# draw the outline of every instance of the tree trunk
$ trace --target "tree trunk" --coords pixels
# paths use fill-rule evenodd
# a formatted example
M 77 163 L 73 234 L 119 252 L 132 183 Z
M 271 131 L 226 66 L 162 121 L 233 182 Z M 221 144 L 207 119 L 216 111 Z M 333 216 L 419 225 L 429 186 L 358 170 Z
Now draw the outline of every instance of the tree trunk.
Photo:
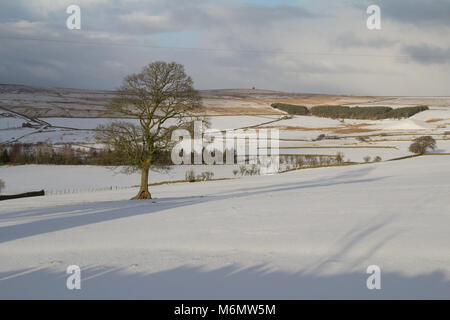
M 148 182 L 149 172 L 149 168 L 143 168 L 141 174 L 141 182 L 140 189 L 137 195 L 130 200 L 148 199 L 151 199 L 151 195 L 148 188 Z

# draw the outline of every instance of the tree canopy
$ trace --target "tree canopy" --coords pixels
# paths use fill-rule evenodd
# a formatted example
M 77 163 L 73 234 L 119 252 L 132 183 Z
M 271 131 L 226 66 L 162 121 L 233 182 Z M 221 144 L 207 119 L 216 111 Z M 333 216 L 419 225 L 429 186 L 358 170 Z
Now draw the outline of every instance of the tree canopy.
M 198 112 L 201 108 L 201 100 L 198 92 L 194 89 L 192 78 L 185 73 L 184 66 L 173 62 L 169 63 L 158 61 L 144 67 L 140 73 L 130 75 L 126 77 L 108 107 L 111 112 L 121 114 L 130 119 L 115 121 L 108 125 L 98 127 L 97 137 L 99 142 L 116 151 L 131 163 L 130 170 L 141 170 L 141 187 L 139 193 L 132 199 L 147 199 L 152 197 L 148 189 L 148 172 L 155 160 L 155 156 L 169 149 L 172 144 L 171 137 L 173 130 L 180 129 L 189 129 Z

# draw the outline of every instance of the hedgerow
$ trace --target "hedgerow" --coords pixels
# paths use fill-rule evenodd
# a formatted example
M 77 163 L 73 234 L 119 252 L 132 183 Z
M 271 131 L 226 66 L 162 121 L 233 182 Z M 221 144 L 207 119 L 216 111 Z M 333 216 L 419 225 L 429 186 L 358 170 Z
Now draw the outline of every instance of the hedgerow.
M 370 120 L 407 118 L 412 116 L 417 113 L 428 110 L 428 106 L 421 106 L 397 108 L 396 109 L 384 106 L 364 107 L 333 106 L 327 105 L 315 106 L 310 109 L 310 114 L 314 116 L 338 119 L 353 119 Z
M 271 104 L 272 107 L 286 112 L 289 114 L 294 115 L 307 115 L 309 112 L 307 107 L 299 105 L 286 104 L 282 103 L 275 103 Z

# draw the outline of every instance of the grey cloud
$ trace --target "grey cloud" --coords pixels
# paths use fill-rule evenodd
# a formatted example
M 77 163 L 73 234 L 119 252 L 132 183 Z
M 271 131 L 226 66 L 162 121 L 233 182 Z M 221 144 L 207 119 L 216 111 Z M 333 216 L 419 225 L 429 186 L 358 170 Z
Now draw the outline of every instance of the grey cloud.
M 355 10 L 354 6 L 344 7 L 336 11 L 316 7 L 307 9 L 301 7 L 282 5 L 275 6 L 243 5 L 236 0 L 232 2 L 199 0 L 146 1 L 112 0 L 104 3 L 93 0 L 92 5 L 82 10 L 82 30 L 78 32 L 65 30 L 65 12 L 51 12 L 44 18 L 27 18 L 27 12 L 22 15 L 17 7 L 10 18 L 2 9 L 14 7 L 0 5 L 0 37 L 49 38 L 49 42 L 0 39 L 0 59 L 5 62 L 0 65 L 0 83 L 14 83 L 98 89 L 111 89 L 119 85 L 125 75 L 138 71 L 146 64 L 156 60 L 176 61 L 185 65 L 199 89 L 233 87 L 251 87 L 295 91 L 388 94 L 396 94 L 400 83 L 405 92 L 418 93 L 413 89 L 415 72 L 422 72 L 425 64 L 448 62 L 448 37 L 431 28 L 433 39 L 406 37 L 396 28 L 390 33 L 367 33 L 365 29 L 365 10 Z M 444 68 L 429 68 L 433 73 L 433 85 L 423 89 L 427 94 L 448 94 L 448 89 L 441 85 L 449 77 Z M 403 50 L 411 59 L 411 63 L 388 58 L 375 59 L 356 56 L 360 53 L 401 55 Z M 210 48 L 214 50 L 155 49 L 149 46 L 199 48 Z M 295 52 L 325 52 L 325 55 L 295 55 Z M 344 55 L 333 56 L 332 52 L 356 53 L 355 58 Z M 428 46 L 404 46 L 424 41 Z M 140 12 L 142 20 L 133 19 L 134 12 Z M 432 42 L 441 48 L 431 47 Z M 320 12 L 328 12 L 326 17 Z
M 280 5 L 272 7 L 260 6 L 239 6 L 235 7 L 220 5 L 207 5 L 196 7 L 188 4 L 173 8 L 166 8 L 156 13 L 149 11 L 135 11 L 123 14 L 120 16 L 116 25 L 116 30 L 128 32 L 134 32 L 146 34 L 194 29 L 215 28 L 219 27 L 223 28 L 239 26 L 255 28 L 271 25 L 275 23 L 294 21 L 299 19 L 316 17 L 316 15 L 301 7 Z
M 442 48 L 425 44 L 415 45 L 404 46 L 402 49 L 403 52 L 410 57 L 410 59 L 416 62 L 427 65 L 434 64 L 439 64 L 450 63 L 450 48 Z
M 380 6 L 381 10 L 382 19 L 385 18 L 408 24 L 419 26 L 433 26 L 440 25 L 448 27 L 450 26 L 450 0 L 388 0 L 366 1 L 362 2 L 357 0 L 356 1 L 352 1 L 353 5 L 363 10 L 365 10 L 370 4 L 376 4 Z
M 316 17 L 317 15 L 301 7 L 281 5 L 272 7 L 260 6 L 240 6 L 227 11 L 225 15 L 221 16 L 219 15 L 215 17 L 225 22 L 230 22 L 252 24 L 269 24 L 276 22 L 294 20 Z
M 115 31 L 122 33 L 145 34 L 153 34 L 167 32 L 180 31 L 201 28 L 212 23 L 212 19 L 202 11 L 196 10 L 193 8 L 187 8 L 183 9 L 175 9 L 172 11 L 166 11 L 158 14 L 136 11 L 120 15 L 113 27 Z
M 346 33 L 337 36 L 333 41 L 334 44 L 340 47 L 345 48 L 372 48 L 377 49 L 386 48 L 390 48 L 397 45 L 399 42 L 382 36 L 376 37 L 367 37 L 365 38 L 359 37 L 353 34 Z

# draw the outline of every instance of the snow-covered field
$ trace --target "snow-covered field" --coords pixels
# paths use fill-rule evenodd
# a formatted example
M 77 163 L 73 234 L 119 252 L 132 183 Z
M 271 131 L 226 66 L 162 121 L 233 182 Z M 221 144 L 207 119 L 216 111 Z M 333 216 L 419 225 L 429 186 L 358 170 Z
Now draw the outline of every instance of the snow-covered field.
M 250 114 L 210 116 L 211 127 L 218 130 L 252 128 L 280 129 L 280 155 L 334 155 L 341 151 L 346 161 L 363 162 L 366 156 L 382 158 L 383 162 L 348 166 L 307 169 L 267 176 L 235 177 L 233 172 L 240 165 L 192 166 L 176 166 L 169 172 L 150 172 L 150 183 L 185 179 L 186 170 L 193 168 L 197 175 L 210 170 L 216 178 L 238 178 L 228 180 L 158 185 L 150 188 L 154 199 L 146 201 L 128 201 L 136 193 L 140 178 L 139 173 L 128 175 L 117 169 L 95 166 L 54 166 L 46 165 L 0 166 L 0 178 L 7 184 L 1 193 L 10 194 L 46 189 L 46 196 L 0 201 L 0 298 L 151 298 L 155 299 L 274 298 L 450 298 L 450 197 L 450 109 L 447 98 L 429 99 L 435 106 L 408 119 L 375 121 L 327 119 L 309 116 L 295 116 L 289 119 L 282 114 L 263 115 L 252 101 L 237 100 L 235 108 L 255 108 Z M 64 98 L 50 93 L 48 99 L 35 98 L 32 91 L 24 101 L 16 99 L 22 89 L 3 96 L 18 113 L 0 108 L 0 142 L 72 144 L 76 147 L 96 147 L 93 130 L 100 124 L 108 124 L 112 119 L 92 117 L 102 115 L 102 103 L 110 92 L 92 92 L 86 97 L 75 91 L 63 92 Z M 388 160 L 410 155 L 408 148 L 413 138 L 431 134 L 437 141 L 436 154 L 395 161 Z M 82 270 L 82 290 L 66 289 L 66 267 L 77 264 Z M 371 265 L 380 265 L 382 273 L 381 290 L 368 290 L 366 268 Z M 208 103 L 214 103 L 214 114 L 228 106 L 227 99 L 213 92 Z M 407 106 L 409 100 L 395 97 L 388 101 Z M 27 117 L 35 103 L 40 118 Z M 66 98 L 80 104 L 63 107 Z M 59 109 L 46 111 L 50 102 L 56 103 Z M 270 110 L 270 102 L 261 102 L 265 111 Z M 387 102 L 374 100 L 368 104 L 380 105 Z
M 361 162 L 366 155 L 374 158 L 379 155 L 383 160 L 387 160 L 410 155 L 408 148 L 413 138 L 424 135 L 431 135 L 438 140 L 438 148 L 437 152 L 446 153 L 450 152 L 450 108 L 442 107 L 433 107 L 429 110 L 418 114 L 408 119 L 367 121 L 363 120 L 347 120 L 343 122 L 339 120 L 306 116 L 296 116 L 291 119 L 284 119 L 278 115 L 254 116 L 249 115 L 235 116 L 210 116 L 211 129 L 222 130 L 228 129 L 232 130 L 251 127 L 280 129 L 280 154 L 301 154 L 334 155 L 338 152 L 342 152 L 347 160 Z M 0 141 L 12 143 L 14 142 L 31 143 L 45 142 L 58 144 L 69 143 L 86 146 L 95 144 L 94 129 L 100 124 L 108 124 L 112 119 L 98 118 L 42 118 L 43 123 L 30 121 L 34 128 L 22 128 L 22 123 L 27 121 L 18 116 L 0 118 Z M 361 136 L 368 137 L 366 142 L 356 139 Z M 322 140 L 316 141 L 320 135 L 326 136 Z
M 13 117 L 0 117 L 0 129 L 3 130 L 17 128 L 21 127 L 23 120 Z
M 44 125 L 40 125 L 32 121 L 28 121 L 16 115 L 10 113 L 8 117 L 0 117 L 0 141 L 4 142 L 37 143 L 41 142 L 56 143 L 95 143 L 93 130 L 99 125 L 106 125 L 115 120 L 134 122 L 138 120 L 129 119 L 91 118 L 42 118 L 41 121 L 44 121 Z M 211 124 L 211 128 L 216 130 L 237 129 L 258 125 L 279 119 L 282 116 L 253 116 L 243 115 L 241 116 L 215 116 L 209 117 Z M 35 128 L 23 128 L 21 124 L 29 122 L 36 126 Z M 5 114 L 9 113 L 0 109 Z
M 125 174 L 121 168 L 94 166 L 54 165 L 18 165 L 16 166 L 0 166 L 0 177 L 5 183 L 4 194 L 15 194 L 24 192 L 35 191 L 44 189 L 47 193 L 64 193 L 97 192 L 107 188 L 115 189 L 122 188 L 126 188 L 139 185 L 140 181 L 140 173 Z M 170 181 L 181 180 L 185 180 L 185 174 L 188 170 L 192 169 L 196 175 L 206 172 L 214 172 L 214 178 L 229 178 L 234 177 L 233 170 L 238 168 L 240 165 L 182 165 L 178 166 L 173 166 L 171 170 L 165 171 L 150 171 L 149 180 L 149 184 Z
M 152 187 L 153 201 L 128 201 L 137 189 L 58 195 L 3 201 L 0 206 L 0 298 L 151 298 L 156 299 L 281 298 L 450 298 L 450 183 L 450 156 L 425 156 L 405 160 L 351 166 L 301 170 L 273 176 L 262 176 L 212 182 L 171 184 Z M 366 286 L 366 267 L 377 264 L 381 269 L 381 290 L 368 290 Z M 70 264 L 81 267 L 81 290 L 68 290 L 66 269 Z

